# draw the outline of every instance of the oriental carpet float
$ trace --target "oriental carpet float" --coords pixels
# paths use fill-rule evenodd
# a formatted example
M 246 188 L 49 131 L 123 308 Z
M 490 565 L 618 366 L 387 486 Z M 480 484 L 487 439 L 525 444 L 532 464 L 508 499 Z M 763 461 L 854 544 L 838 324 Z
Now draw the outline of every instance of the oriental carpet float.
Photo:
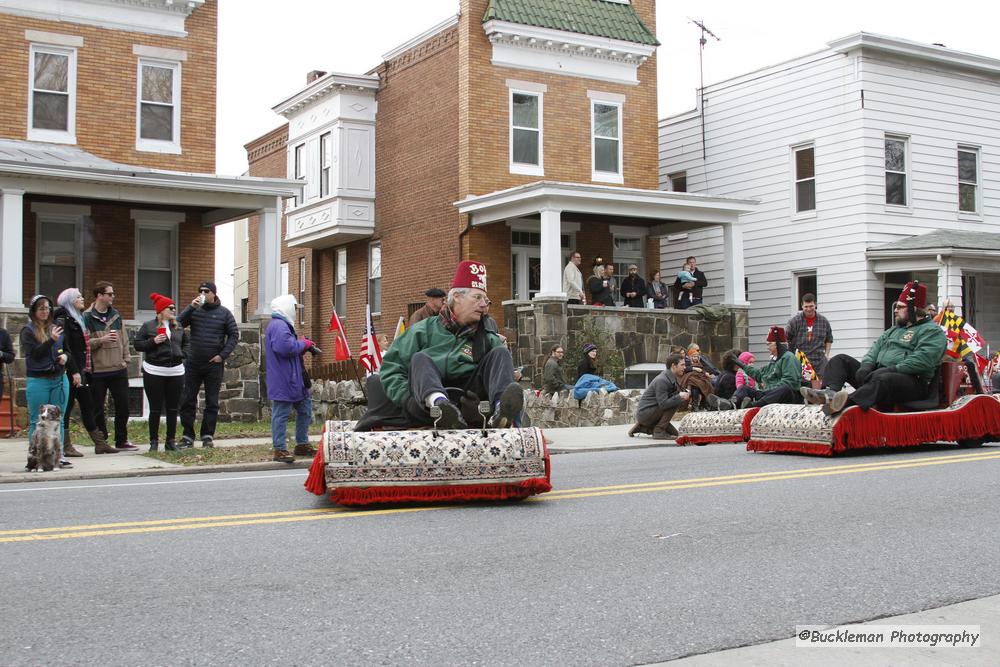
M 354 432 L 352 422 L 328 421 L 304 488 L 317 495 L 328 494 L 333 502 L 344 505 L 456 502 L 482 500 L 512 500 L 550 491 L 550 458 L 541 430 L 536 428 L 482 430 L 476 429 L 440 431 L 419 430 Z
M 747 451 L 768 452 L 794 452 L 825 456 L 830 456 L 851 450 L 914 446 L 928 443 L 953 441 L 965 446 L 974 446 L 986 441 L 1000 439 L 1000 399 L 994 395 L 974 394 L 960 397 L 946 408 L 917 412 L 883 413 L 873 409 L 866 412 L 853 405 L 833 417 L 824 414 L 820 405 L 770 405 L 761 409 L 751 422 Z
M 746 409 L 709 411 L 701 411 L 688 413 L 679 423 L 676 441 L 678 445 L 694 444 L 699 445 L 719 443 L 744 443 L 750 438 L 750 423 L 760 409 L 755 407 Z

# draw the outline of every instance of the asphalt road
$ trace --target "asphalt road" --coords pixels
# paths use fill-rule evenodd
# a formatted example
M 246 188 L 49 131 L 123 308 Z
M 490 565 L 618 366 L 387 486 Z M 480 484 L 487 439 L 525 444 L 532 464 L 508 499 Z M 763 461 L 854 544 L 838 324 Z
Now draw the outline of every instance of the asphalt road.
M 4 665 L 436 664 L 541 665 L 638 665 L 792 636 L 796 624 L 841 624 L 921 610 L 1000 593 L 1000 484 L 1000 446 L 965 451 L 947 447 L 833 459 L 746 453 L 734 445 L 573 454 L 553 457 L 554 492 L 531 501 L 411 510 L 341 510 L 303 491 L 304 471 L 14 485 L 0 487 L 0 596 L 3 600 L 0 660 Z

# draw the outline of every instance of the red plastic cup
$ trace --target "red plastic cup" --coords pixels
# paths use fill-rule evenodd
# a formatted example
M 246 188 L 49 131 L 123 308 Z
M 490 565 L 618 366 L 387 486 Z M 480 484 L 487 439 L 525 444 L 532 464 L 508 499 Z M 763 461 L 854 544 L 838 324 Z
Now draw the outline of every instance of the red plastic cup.
M 157 328 L 157 335 L 166 335 L 166 326 L 162 326 Z

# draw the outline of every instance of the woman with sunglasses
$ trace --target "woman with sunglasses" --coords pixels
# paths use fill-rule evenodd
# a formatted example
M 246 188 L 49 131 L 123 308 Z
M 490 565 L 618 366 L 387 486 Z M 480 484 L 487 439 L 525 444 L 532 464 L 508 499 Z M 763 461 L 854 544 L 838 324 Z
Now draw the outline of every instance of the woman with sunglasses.
M 149 405 L 149 426 L 150 451 L 158 451 L 158 437 L 161 412 L 165 405 L 166 417 L 166 437 L 164 449 L 168 451 L 176 450 L 176 428 L 180 403 L 184 382 L 184 351 L 187 343 L 185 331 L 176 320 L 176 305 L 172 299 L 154 292 L 149 295 L 157 314 L 155 318 L 144 323 L 135 336 L 134 345 L 137 351 L 144 353 L 143 370 L 143 384 Z
M 25 360 L 27 380 L 26 389 L 29 417 L 28 442 L 32 439 L 37 424 L 40 406 L 48 404 L 55 405 L 61 412 L 65 412 L 69 393 L 69 381 L 67 375 L 67 364 L 75 372 L 70 356 L 64 348 L 63 328 L 53 322 L 51 300 L 40 294 L 32 297 L 29 303 L 29 321 L 22 329 L 19 336 L 20 350 Z M 71 463 L 60 453 L 60 467 L 71 467 Z
M 69 428 L 69 423 L 74 401 L 79 402 L 81 419 L 87 432 L 95 447 L 95 454 L 119 453 L 119 450 L 109 446 L 103 432 L 98 428 L 95 417 L 95 409 L 89 380 L 92 369 L 92 361 L 90 351 L 90 333 L 84 323 L 83 316 L 86 301 L 78 288 L 69 288 L 61 292 L 57 300 L 58 306 L 53 313 L 53 321 L 63 328 L 65 343 L 75 367 L 70 373 L 70 386 L 68 399 L 63 418 L 64 428 L 64 452 L 66 457 L 79 457 L 84 455 L 72 446 Z

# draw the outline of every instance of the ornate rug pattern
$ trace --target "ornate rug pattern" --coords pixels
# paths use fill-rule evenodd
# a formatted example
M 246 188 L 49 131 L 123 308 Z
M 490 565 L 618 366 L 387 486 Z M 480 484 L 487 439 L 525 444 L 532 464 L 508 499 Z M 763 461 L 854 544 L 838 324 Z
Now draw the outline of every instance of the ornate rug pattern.
M 327 422 L 323 442 L 326 484 L 328 488 L 351 486 L 365 487 L 418 485 L 518 483 L 530 479 L 547 477 L 546 464 L 547 453 L 541 431 L 537 428 L 488 430 L 460 430 L 435 432 L 431 430 L 369 432 L 353 432 L 351 422 Z
M 749 428 L 751 421 L 761 408 L 750 408 L 746 409 L 711 411 L 700 411 L 687 414 L 680 422 L 678 428 L 678 436 L 676 441 L 678 445 L 693 444 L 726 443 L 745 442 L 749 436 Z
M 751 451 L 787 451 L 829 456 L 851 449 L 913 446 L 926 443 L 1000 437 L 1000 395 L 964 395 L 946 408 L 920 412 L 898 413 L 883 413 L 876 410 L 863 411 L 856 405 L 831 418 L 824 414 L 820 406 L 773 405 L 763 408 L 752 421 L 747 449 Z

